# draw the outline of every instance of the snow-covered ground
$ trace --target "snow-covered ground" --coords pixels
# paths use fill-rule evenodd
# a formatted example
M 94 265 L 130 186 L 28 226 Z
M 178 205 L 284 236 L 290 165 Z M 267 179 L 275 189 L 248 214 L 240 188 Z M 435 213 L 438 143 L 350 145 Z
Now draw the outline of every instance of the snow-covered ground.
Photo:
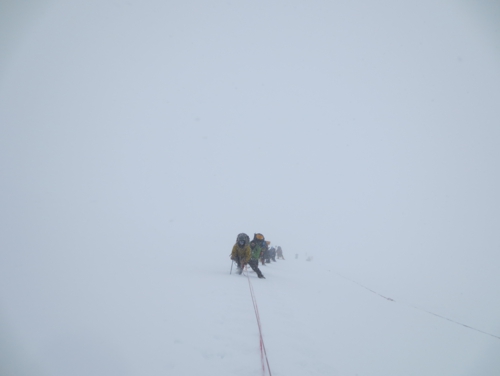
M 229 255 L 238 232 L 259 232 L 284 249 L 286 259 L 264 267 L 265 281 L 249 274 L 258 304 L 269 363 L 273 376 L 316 375 L 361 376 L 500 376 L 500 195 L 500 38 L 498 34 L 500 6 L 493 2 L 402 1 L 263 1 L 50 0 L 37 2 L 0 1 L 0 376 L 68 376 L 261 375 L 259 334 L 247 276 L 231 275 Z
M 103 375 L 262 375 L 258 327 L 250 292 L 249 281 L 255 292 L 269 365 L 273 375 L 346 375 L 495 375 L 500 368 L 498 353 L 500 340 L 410 307 L 413 296 L 398 288 L 375 291 L 396 300 L 389 301 L 346 279 L 347 269 L 341 277 L 335 262 L 313 258 L 310 262 L 304 252 L 297 250 L 298 259 L 290 248 L 285 259 L 260 267 L 267 279 L 261 280 L 252 272 L 242 275 L 230 274 L 229 247 L 207 257 L 162 257 L 141 262 L 136 271 L 127 270 L 120 256 L 106 266 L 86 269 L 93 275 L 78 275 L 78 265 L 64 265 L 68 270 L 61 281 L 54 274 L 50 292 L 26 285 L 23 298 L 26 308 L 37 311 L 25 313 L 31 320 L 11 317 L 12 322 L 22 322 L 22 327 L 16 327 L 18 347 L 2 353 L 2 366 L 14 370 L 3 375 Z M 476 320 L 457 310 L 448 310 L 450 299 L 443 293 L 439 305 L 428 298 L 417 301 L 420 307 L 499 335 L 498 304 L 490 302 L 496 313 L 489 316 L 477 311 Z M 32 270 L 34 281 L 44 273 L 41 265 L 39 270 Z M 2 350 L 12 345 L 2 336 Z M 90 284 L 96 284 L 88 292 L 78 287 Z M 23 284 L 14 278 L 11 284 Z M 47 327 L 43 323 L 57 323 Z

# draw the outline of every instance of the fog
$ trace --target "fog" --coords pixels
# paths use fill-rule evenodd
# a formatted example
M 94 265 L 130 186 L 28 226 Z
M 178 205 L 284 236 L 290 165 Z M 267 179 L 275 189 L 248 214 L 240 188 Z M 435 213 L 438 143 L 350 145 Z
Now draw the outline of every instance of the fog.
M 164 286 L 175 285 L 175 275 L 196 265 L 200 273 L 219 273 L 213 266 L 229 269 L 228 255 L 238 232 L 261 232 L 292 254 L 314 255 L 314 262 L 325 264 L 370 287 L 473 326 L 499 335 L 500 243 L 497 234 L 500 223 L 500 126 L 500 7 L 483 1 L 473 5 L 458 1 L 385 2 L 188 2 L 136 1 L 109 1 L 22 3 L 7 1 L 0 6 L 0 324 L 9 339 L 3 346 L 18 343 L 17 357 L 28 358 L 69 326 L 78 333 L 74 312 L 91 303 L 95 316 L 115 311 L 103 286 L 120 295 L 151 280 Z M 148 304 L 134 306 L 138 317 L 145 319 Z

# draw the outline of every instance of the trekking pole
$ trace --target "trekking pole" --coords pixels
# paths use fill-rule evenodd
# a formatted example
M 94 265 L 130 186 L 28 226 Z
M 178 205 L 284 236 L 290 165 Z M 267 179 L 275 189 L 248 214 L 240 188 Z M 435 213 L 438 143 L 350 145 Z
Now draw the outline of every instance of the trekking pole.
M 232 262 L 230 272 L 231 275 L 232 273 L 232 269 L 234 262 L 233 260 Z

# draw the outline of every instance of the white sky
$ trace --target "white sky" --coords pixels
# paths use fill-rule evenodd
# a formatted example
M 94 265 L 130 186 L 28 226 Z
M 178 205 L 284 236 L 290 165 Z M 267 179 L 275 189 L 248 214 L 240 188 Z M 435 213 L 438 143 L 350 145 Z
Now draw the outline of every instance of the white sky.
M 449 312 L 460 311 L 460 320 L 477 323 L 490 322 L 498 315 L 500 244 L 497 234 L 500 223 L 499 177 L 500 105 L 500 7 L 483 2 L 473 5 L 449 1 L 400 2 L 296 1 L 257 2 L 131 1 L 48 1 L 43 4 L 3 2 L 0 8 L 0 309 L 6 327 L 21 328 L 45 300 L 29 288 L 33 283 L 49 289 L 70 280 L 90 294 L 108 280 L 107 267 L 120 258 L 119 276 L 161 273 L 165 267 L 185 268 L 184 259 L 226 258 L 237 233 L 265 233 L 292 253 L 310 252 L 319 262 L 332 263 L 363 283 L 439 307 Z M 94 285 L 85 283 L 95 273 Z M 500 332 L 499 320 L 491 330 Z

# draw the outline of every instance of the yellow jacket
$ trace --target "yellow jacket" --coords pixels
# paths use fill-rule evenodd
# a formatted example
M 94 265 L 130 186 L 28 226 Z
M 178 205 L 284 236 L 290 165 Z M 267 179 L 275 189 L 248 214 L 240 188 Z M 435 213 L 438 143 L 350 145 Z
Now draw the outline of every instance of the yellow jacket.
M 233 247 L 231 255 L 231 258 L 234 259 L 238 256 L 242 265 L 247 263 L 250 259 L 251 254 L 251 250 L 249 244 L 246 244 L 242 247 L 240 247 L 237 242 Z

